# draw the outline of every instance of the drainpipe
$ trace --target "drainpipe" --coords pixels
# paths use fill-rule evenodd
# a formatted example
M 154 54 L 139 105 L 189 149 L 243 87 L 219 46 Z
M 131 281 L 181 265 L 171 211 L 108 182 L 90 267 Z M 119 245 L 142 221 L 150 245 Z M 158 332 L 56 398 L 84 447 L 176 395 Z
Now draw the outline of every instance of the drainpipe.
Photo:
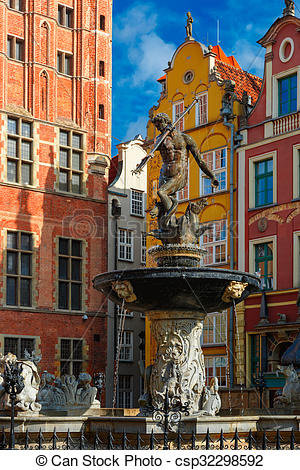
M 234 222 L 233 217 L 234 203 L 233 199 L 234 187 L 233 175 L 234 151 L 234 124 L 228 121 L 228 115 L 224 113 L 224 120 L 223 124 L 230 129 L 230 269 L 234 269 L 234 233 L 233 226 Z M 230 388 L 233 387 L 234 365 L 233 347 L 234 339 L 234 314 L 233 307 L 231 307 L 230 312 L 229 337 L 229 345 L 230 359 L 229 366 L 230 384 Z

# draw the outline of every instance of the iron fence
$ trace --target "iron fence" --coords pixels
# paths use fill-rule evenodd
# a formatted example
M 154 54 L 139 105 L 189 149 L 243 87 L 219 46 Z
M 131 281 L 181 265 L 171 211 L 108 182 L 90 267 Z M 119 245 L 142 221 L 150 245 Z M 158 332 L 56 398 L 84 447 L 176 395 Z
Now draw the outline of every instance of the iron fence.
M 54 429 L 52 433 L 39 431 L 38 433 L 31 432 L 21 433 L 15 433 L 15 441 L 14 448 L 21 450 L 158 450 L 162 449 L 173 450 L 300 450 L 300 431 L 255 431 L 243 432 L 225 433 L 221 430 L 219 434 L 211 433 L 208 428 L 206 434 L 184 433 L 179 430 L 177 433 L 165 431 L 159 434 L 154 432 L 150 434 L 134 433 L 114 433 L 110 431 L 88 432 L 82 429 L 80 433 L 58 432 Z M 0 450 L 10 449 L 10 434 L 3 429 L 0 435 Z

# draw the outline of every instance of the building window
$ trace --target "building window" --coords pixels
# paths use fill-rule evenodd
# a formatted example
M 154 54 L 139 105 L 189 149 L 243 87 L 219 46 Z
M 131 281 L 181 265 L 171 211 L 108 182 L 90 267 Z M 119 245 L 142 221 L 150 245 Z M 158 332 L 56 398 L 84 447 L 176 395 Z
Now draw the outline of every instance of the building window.
M 227 242 L 227 233 L 226 220 L 221 220 L 217 221 L 211 222 L 212 228 L 205 232 L 203 236 L 203 247 L 208 253 L 204 256 L 203 263 L 205 265 L 209 265 L 214 264 L 225 263 L 227 260 L 226 246 Z
M 123 308 L 119 305 L 115 304 L 116 310 L 118 316 L 121 317 L 125 316 L 127 318 L 133 318 L 134 314 L 133 315 L 133 311 L 129 311 L 124 308 Z M 121 318 L 120 321 L 122 321 Z
M 202 345 L 215 344 L 226 344 L 227 338 L 227 315 L 226 311 L 222 312 L 219 312 L 208 314 L 205 319 L 203 326 L 203 333 L 201 339 Z
M 296 288 L 300 288 L 300 231 L 296 231 L 298 232 L 294 232 L 293 237 L 293 287 Z
M 227 174 L 226 170 L 227 164 L 227 148 L 223 148 L 212 151 L 202 154 L 202 158 L 208 167 L 214 174 L 219 183 L 218 189 L 212 187 L 211 179 L 206 176 L 201 172 L 200 191 L 201 196 L 209 194 L 213 192 L 221 191 L 227 189 Z
M 208 121 L 208 95 L 206 92 L 196 96 L 200 100 L 196 103 L 195 112 L 195 123 L 196 127 L 199 126 L 206 124 Z
M 63 238 L 59 238 L 59 265 L 58 288 L 59 292 L 58 297 L 58 308 L 65 310 L 82 310 L 82 265 L 83 261 L 82 250 L 82 241 L 73 239 Z
M 60 338 L 60 376 L 67 375 L 72 375 L 76 377 L 82 372 L 83 356 L 83 339 L 68 339 Z
M 23 0 L 9 0 L 8 2 L 8 6 L 13 9 L 20 11 L 24 11 Z
M 255 206 L 257 207 L 273 203 L 273 159 L 269 159 L 267 160 L 263 160 L 255 163 Z
M 123 229 L 119 229 L 118 246 L 118 258 L 119 260 L 128 261 L 133 261 L 133 233 L 131 230 Z
M 62 73 L 69 76 L 73 75 L 73 55 L 58 50 L 57 55 L 57 66 L 58 72 Z
M 132 379 L 133 377 L 129 375 L 119 375 L 118 380 L 118 407 L 121 408 L 131 408 L 132 406 Z
M 65 26 L 69 28 L 72 28 L 73 26 L 73 9 L 71 8 L 69 8 L 63 5 L 58 5 L 58 23 L 63 26 Z
M 32 353 L 35 349 L 35 340 L 34 338 L 26 337 L 16 337 L 6 336 L 8 337 L 4 337 L 4 355 L 6 355 L 10 353 L 14 354 L 19 359 L 25 359 L 25 351 L 26 351 L 31 355 Z
M 180 116 L 184 111 L 184 101 L 182 100 L 183 101 L 178 101 L 174 103 L 173 104 L 173 122 L 175 122 Z M 176 128 L 179 131 L 183 131 L 184 129 L 184 117 L 177 123 Z
M 227 366 L 227 356 L 206 356 L 204 357 L 206 376 L 206 383 L 209 387 L 210 382 L 213 377 L 217 377 L 218 379 L 219 386 L 226 387 L 227 383 L 227 376 L 226 372 Z
M 32 185 L 33 162 L 32 147 L 33 143 L 32 134 L 32 123 L 16 118 L 8 117 L 7 128 L 7 182 L 20 183 L 26 185 Z
M 128 362 L 133 360 L 133 332 L 131 331 L 126 331 L 126 330 L 122 332 L 120 348 L 120 361 Z
M 105 75 L 105 66 L 104 61 L 100 60 L 99 63 L 99 75 L 102 77 L 106 76 Z
M 104 15 L 100 15 L 100 30 L 105 31 L 105 17 Z
M 31 307 L 32 303 L 32 271 L 33 251 L 32 234 L 24 232 L 19 232 L 7 231 L 7 252 L 6 275 L 6 305 Z
M 83 135 L 72 131 L 68 131 L 60 130 L 59 164 L 59 190 L 78 194 L 82 194 L 83 164 Z
M 131 190 L 130 194 L 131 196 L 131 215 L 139 216 L 143 217 L 144 215 L 144 193 L 141 191 Z
M 278 80 L 278 103 L 279 107 L 278 112 L 279 116 L 298 111 L 297 110 L 297 74 L 294 74 L 287 77 Z
M 261 282 L 261 287 L 265 290 L 269 290 L 273 289 L 273 245 L 272 241 L 267 243 L 255 244 L 255 272 L 260 272 Z
M 187 183 L 184 188 L 179 191 L 177 191 L 176 196 L 178 202 L 184 201 L 189 199 L 189 173 L 190 163 L 188 159 L 187 174 Z
M 17 38 L 14 36 L 8 36 L 7 39 L 7 54 L 9 58 L 15 59 L 20 61 L 24 61 L 24 40 L 22 39 Z
M 104 117 L 104 104 L 99 104 L 99 119 L 102 119 L 103 121 Z
M 147 246 L 147 237 L 145 232 L 142 232 L 141 235 L 141 264 L 146 264 Z

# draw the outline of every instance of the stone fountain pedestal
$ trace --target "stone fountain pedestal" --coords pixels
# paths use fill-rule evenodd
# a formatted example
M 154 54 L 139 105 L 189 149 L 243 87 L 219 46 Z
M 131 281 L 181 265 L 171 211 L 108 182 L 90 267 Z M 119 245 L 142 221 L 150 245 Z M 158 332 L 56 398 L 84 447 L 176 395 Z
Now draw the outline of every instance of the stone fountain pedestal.
M 170 402 L 190 415 L 214 414 L 219 411 L 221 403 L 217 390 L 216 378 L 214 382 L 215 390 L 208 390 L 205 385 L 205 372 L 204 359 L 200 343 L 203 327 L 203 322 L 206 315 L 200 312 L 163 312 L 151 311 L 147 315 L 151 322 L 151 331 L 158 347 L 155 363 L 152 367 L 149 383 L 149 390 L 148 403 L 144 403 L 141 398 L 141 412 L 147 415 L 151 410 L 151 406 L 156 409 L 163 406 L 167 389 Z
M 168 245 L 150 250 L 155 256 L 158 267 L 105 273 L 94 277 L 94 287 L 102 292 L 114 302 L 125 307 L 129 311 L 141 311 L 150 319 L 152 332 L 157 344 L 156 362 L 145 370 L 145 392 L 140 400 L 141 416 L 151 416 L 155 410 L 162 410 L 167 391 L 170 407 L 180 411 L 182 415 L 194 417 L 206 415 L 214 415 L 220 410 L 221 402 L 218 392 L 218 381 L 216 377 L 212 378 L 208 388 L 205 384 L 205 372 L 204 359 L 200 343 L 204 320 L 208 312 L 221 311 L 231 306 L 233 300 L 240 302 L 259 287 L 259 280 L 255 275 L 231 270 L 199 267 L 199 260 L 204 252 L 197 246 Z

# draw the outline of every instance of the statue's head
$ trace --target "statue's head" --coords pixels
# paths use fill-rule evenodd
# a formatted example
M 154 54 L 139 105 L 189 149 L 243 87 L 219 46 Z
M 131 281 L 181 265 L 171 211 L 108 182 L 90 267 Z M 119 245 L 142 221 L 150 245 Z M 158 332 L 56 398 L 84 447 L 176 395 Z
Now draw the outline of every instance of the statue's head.
M 172 124 L 172 122 L 168 115 L 165 113 L 159 113 L 151 119 L 151 121 L 159 131 L 163 131 L 167 126 Z

